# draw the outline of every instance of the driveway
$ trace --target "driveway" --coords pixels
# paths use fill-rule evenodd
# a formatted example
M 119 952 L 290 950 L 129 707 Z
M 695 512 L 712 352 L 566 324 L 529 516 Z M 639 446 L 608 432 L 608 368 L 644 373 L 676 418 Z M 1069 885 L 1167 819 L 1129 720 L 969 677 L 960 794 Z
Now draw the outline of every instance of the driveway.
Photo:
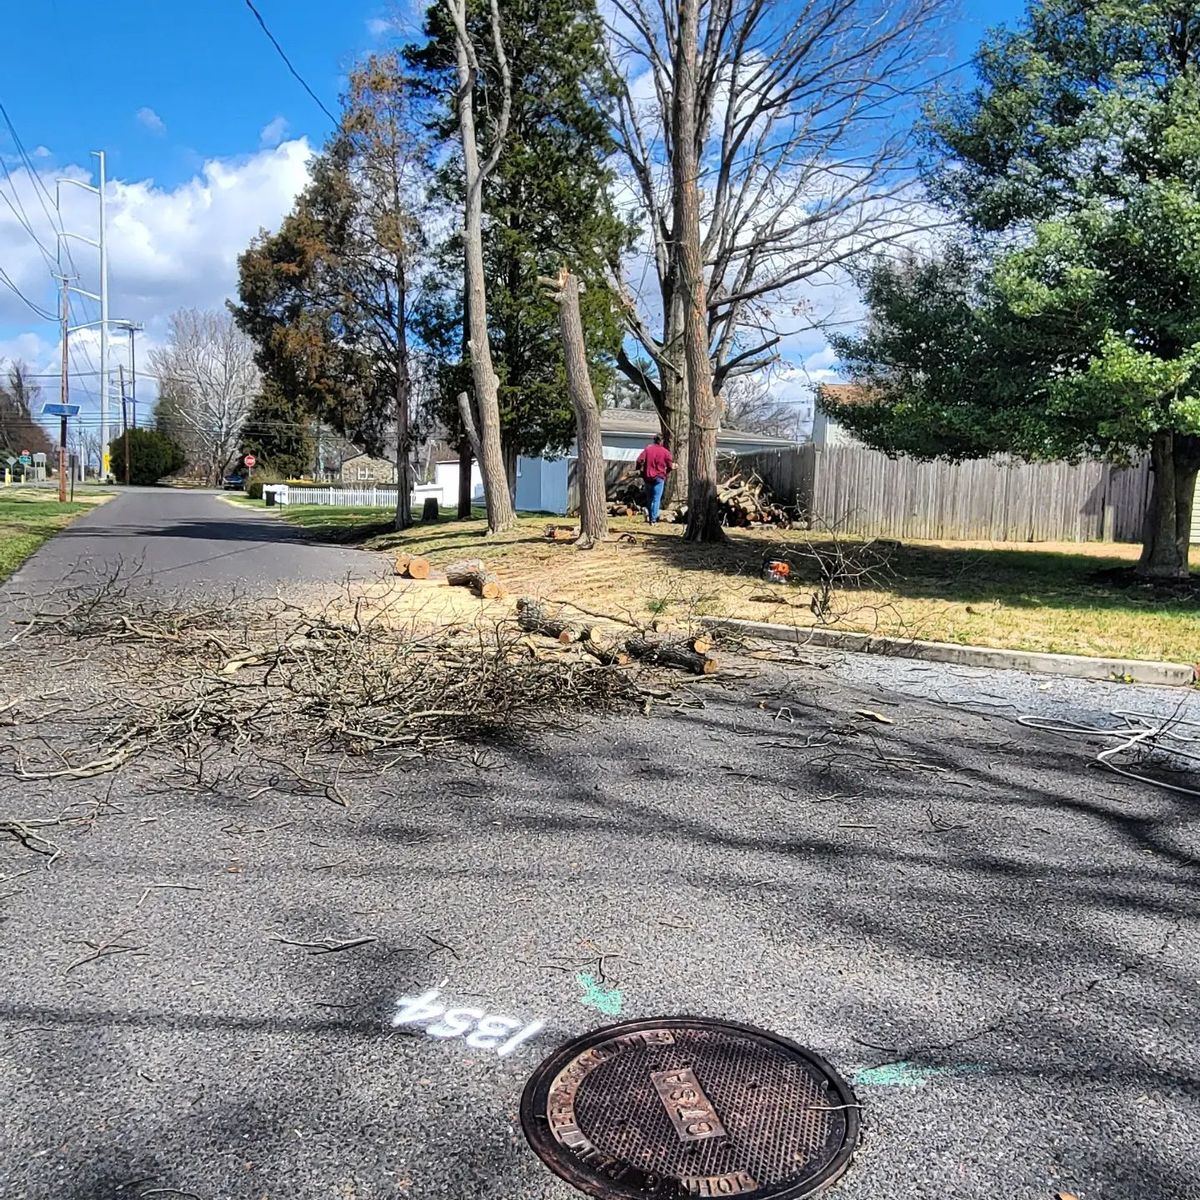
M 1196 801 L 1093 769 L 1086 741 L 1064 741 L 1016 725 L 1005 678 L 953 674 L 906 696 L 898 667 L 816 653 L 795 666 L 730 661 L 746 677 L 694 686 L 693 706 L 583 723 L 577 731 L 467 760 L 401 764 L 342 808 L 322 799 L 246 791 L 234 771 L 213 788 L 134 769 L 106 779 L 8 788 L 2 807 L 25 816 L 87 801 L 95 819 L 56 837 L 63 851 L 53 862 L 0 840 L 0 1105 L 6 1129 L 0 1195 L 16 1200 L 239 1199 L 565 1200 L 574 1194 L 528 1152 L 516 1118 L 521 1088 L 538 1061 L 564 1040 L 615 1018 L 688 1013 L 726 1017 L 776 1030 L 827 1056 L 856 1086 L 866 1133 L 852 1168 L 832 1194 L 851 1200 L 1047 1200 L 1061 1192 L 1087 1200 L 1193 1200 L 1200 1195 L 1200 1051 Z M 117 499 L 42 551 L 23 575 L 45 582 L 81 558 L 142 557 L 152 577 L 271 585 L 369 566 L 359 554 L 296 545 L 284 528 L 204 496 Z M 505 1056 L 391 1021 L 399 1000 L 436 990 L 440 1002 L 509 1018 L 530 1035 Z M 112 655 L 71 677 L 73 703 L 97 712 L 120 675 Z M 1110 693 L 1071 693 L 1071 712 L 1106 712 Z M 1180 697 L 1124 688 L 1128 702 L 1178 705 Z

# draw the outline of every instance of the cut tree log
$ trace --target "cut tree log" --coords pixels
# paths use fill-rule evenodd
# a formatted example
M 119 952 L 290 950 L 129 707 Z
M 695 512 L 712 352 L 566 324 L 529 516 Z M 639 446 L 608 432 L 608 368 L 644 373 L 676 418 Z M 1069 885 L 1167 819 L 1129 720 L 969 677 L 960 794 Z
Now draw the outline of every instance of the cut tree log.
M 717 670 L 717 660 L 693 649 L 685 642 L 641 638 L 629 638 L 624 645 L 633 657 L 645 662 L 682 669 L 698 675 L 711 675 Z
M 552 638 L 565 645 L 579 640 L 577 632 L 568 622 L 553 617 L 541 602 L 527 597 L 523 597 L 517 600 L 518 624 L 522 630 Z
M 481 560 L 464 560 L 449 564 L 444 569 L 447 581 L 452 586 L 461 586 L 470 588 L 478 597 L 485 599 L 500 598 L 504 592 L 496 575 L 486 570 Z
M 430 496 L 425 498 L 423 508 L 422 519 L 422 523 L 437 523 L 439 520 L 439 502 L 436 497 Z
M 575 526 L 554 525 L 546 525 L 545 534 L 545 539 L 554 542 L 565 541 L 574 541 L 578 536 L 578 530 Z
M 706 656 L 713 647 L 713 642 L 711 638 L 707 636 L 697 636 L 691 638 L 688 643 L 693 651 Z
M 395 565 L 395 574 L 416 580 L 427 580 L 431 573 L 431 565 L 427 559 L 417 556 L 401 555 L 396 558 Z
M 627 666 L 631 660 L 630 654 L 616 645 L 606 644 L 598 639 L 589 638 L 580 642 L 582 649 L 605 665 L 618 666 Z

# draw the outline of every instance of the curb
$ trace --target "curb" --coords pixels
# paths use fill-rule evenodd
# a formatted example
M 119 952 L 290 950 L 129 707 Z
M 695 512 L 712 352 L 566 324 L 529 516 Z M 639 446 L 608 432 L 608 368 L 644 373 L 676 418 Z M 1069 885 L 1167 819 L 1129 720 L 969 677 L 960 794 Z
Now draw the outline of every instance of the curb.
M 905 639 L 812 627 L 791 626 L 731 618 L 703 618 L 702 623 L 710 629 L 746 634 L 767 639 L 849 651 L 997 669 L 1010 669 L 1036 674 L 1060 675 L 1075 678 L 1111 681 L 1115 680 L 1162 686 L 1191 686 L 1196 680 L 1197 670 L 1189 664 L 1080 656 L 1063 654 L 1014 650 Z

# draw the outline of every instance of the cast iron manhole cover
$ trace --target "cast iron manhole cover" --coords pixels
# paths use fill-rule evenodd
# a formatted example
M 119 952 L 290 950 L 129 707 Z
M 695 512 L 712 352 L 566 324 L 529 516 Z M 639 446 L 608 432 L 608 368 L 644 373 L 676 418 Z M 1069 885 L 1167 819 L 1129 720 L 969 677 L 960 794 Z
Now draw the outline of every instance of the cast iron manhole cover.
M 787 1039 L 752 1027 L 700 1018 L 682 1017 L 625 1022 L 603 1028 L 563 1046 L 539 1066 L 525 1088 L 521 1105 L 522 1126 L 533 1149 L 555 1173 L 590 1196 L 624 1200 L 689 1196 L 753 1196 L 757 1200 L 798 1200 L 816 1193 L 840 1177 L 848 1165 L 859 1134 L 858 1106 L 849 1087 L 825 1061 Z

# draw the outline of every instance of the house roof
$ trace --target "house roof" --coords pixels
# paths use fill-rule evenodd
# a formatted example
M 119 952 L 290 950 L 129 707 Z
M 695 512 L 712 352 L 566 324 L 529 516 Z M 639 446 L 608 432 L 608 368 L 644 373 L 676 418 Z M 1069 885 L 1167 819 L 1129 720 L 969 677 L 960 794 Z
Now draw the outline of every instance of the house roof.
M 641 410 L 606 408 L 600 412 L 600 427 L 602 433 L 619 434 L 630 436 L 644 436 L 648 441 L 662 429 L 656 410 Z M 721 429 L 718 436 L 720 445 L 725 448 L 743 445 L 765 445 L 788 447 L 796 444 L 793 439 L 733 429 L 726 427 Z
M 821 383 L 816 390 L 817 405 L 828 412 L 824 402 L 828 401 L 830 406 L 857 406 L 870 404 L 870 393 L 862 386 L 850 383 Z
M 341 466 L 354 461 L 365 458 L 371 461 L 377 461 L 391 464 L 392 460 L 383 456 L 370 455 L 365 451 L 351 447 L 352 452 L 341 460 Z

